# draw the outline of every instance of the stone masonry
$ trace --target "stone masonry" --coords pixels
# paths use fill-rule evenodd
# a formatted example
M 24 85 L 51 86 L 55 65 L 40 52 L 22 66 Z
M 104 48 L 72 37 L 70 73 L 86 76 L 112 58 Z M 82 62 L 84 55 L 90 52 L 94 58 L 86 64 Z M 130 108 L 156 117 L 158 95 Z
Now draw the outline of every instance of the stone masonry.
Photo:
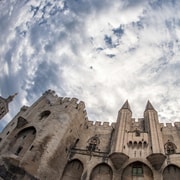
M 144 113 L 144 117 L 137 120 L 133 119 L 129 103 L 127 100 L 119 111 L 116 123 L 109 124 L 108 122 L 94 122 L 88 120 L 84 102 L 79 102 L 77 98 L 58 97 L 53 90 L 47 90 L 31 107 L 23 106 L 20 111 L 4 129 L 0 135 L 0 179 L 9 180 L 90 180 L 171 180 L 180 180 L 180 121 L 173 124 L 168 123 L 165 125 L 158 122 L 158 113 L 148 100 Z

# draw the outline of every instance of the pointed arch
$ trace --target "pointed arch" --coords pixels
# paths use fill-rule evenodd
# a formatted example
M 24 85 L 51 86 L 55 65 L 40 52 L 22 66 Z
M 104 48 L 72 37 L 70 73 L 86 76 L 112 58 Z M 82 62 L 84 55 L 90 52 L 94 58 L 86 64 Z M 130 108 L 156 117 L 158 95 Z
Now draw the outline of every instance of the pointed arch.
M 11 150 L 15 155 L 19 156 L 23 156 L 29 148 L 30 146 L 33 142 L 35 138 L 36 134 L 36 129 L 33 127 L 29 127 L 27 128 L 26 128 L 20 131 L 15 137 L 15 138 L 12 143 L 10 148 L 13 150 Z
M 73 160 L 67 163 L 67 165 L 65 167 L 61 180 L 80 180 L 83 172 L 83 165 L 81 161 L 77 159 L 76 159 L 74 160 Z
M 100 164 L 96 166 L 95 167 L 92 171 L 91 173 L 90 180 L 98 180 L 96 179 L 101 180 L 112 180 L 113 174 L 112 168 L 107 164 L 105 163 L 101 163 L 103 164 Z
M 138 161 L 131 163 L 124 168 L 122 175 L 122 180 L 130 180 L 128 179 L 136 180 L 138 179 L 153 180 L 153 173 L 151 169 L 145 164 L 139 161 Z
M 168 141 L 164 146 L 164 147 L 166 154 L 172 154 L 176 153 L 177 146 L 175 144 L 168 140 Z
M 98 147 L 99 143 L 100 145 L 100 140 L 98 136 L 96 135 L 92 137 L 88 140 L 88 144 L 87 149 L 90 151 L 98 151 L 99 150 Z
M 180 168 L 177 166 L 172 164 L 167 166 L 166 166 L 163 172 L 163 180 L 167 180 L 171 179 L 175 180 L 179 180 L 180 174 Z

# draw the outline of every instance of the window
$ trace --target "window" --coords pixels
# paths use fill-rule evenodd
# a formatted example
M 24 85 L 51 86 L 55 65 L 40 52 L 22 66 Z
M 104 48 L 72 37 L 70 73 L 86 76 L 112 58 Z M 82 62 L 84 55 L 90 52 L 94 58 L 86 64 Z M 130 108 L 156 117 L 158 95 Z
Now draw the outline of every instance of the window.
M 41 112 L 40 116 L 40 120 L 41 120 L 48 117 L 48 116 L 52 113 L 48 110 Z
M 176 147 L 177 149 L 176 145 L 168 140 L 168 141 L 164 146 L 166 154 L 172 154 L 176 153 Z
M 142 165 L 140 165 L 136 164 L 138 165 L 133 165 L 132 170 L 132 175 L 135 176 L 143 176 L 143 170 Z
M 135 136 L 138 136 L 136 137 L 140 136 L 140 131 L 136 129 L 135 132 Z
M 98 151 L 99 150 L 98 147 L 99 143 L 100 145 L 100 141 L 98 137 L 97 136 L 96 134 L 95 136 L 94 136 L 88 140 L 88 144 L 87 149 L 90 151 Z
M 36 135 L 36 131 L 34 127 L 30 127 L 26 128 L 20 131 L 14 138 L 11 144 L 10 145 L 11 152 L 17 155 L 18 156 L 23 157 L 23 156 L 32 144 L 34 140 Z
M 17 155 L 18 156 L 22 150 L 24 148 L 20 146 L 19 148 L 18 146 L 17 152 L 16 150 L 15 155 Z

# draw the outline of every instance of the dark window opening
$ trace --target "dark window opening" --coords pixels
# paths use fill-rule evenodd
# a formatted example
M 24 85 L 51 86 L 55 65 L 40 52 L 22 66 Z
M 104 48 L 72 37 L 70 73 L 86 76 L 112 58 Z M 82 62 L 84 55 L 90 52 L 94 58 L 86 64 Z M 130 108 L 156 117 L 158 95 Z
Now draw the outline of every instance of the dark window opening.
M 176 148 L 177 148 L 175 144 L 169 141 L 165 144 L 164 148 L 165 146 L 165 150 L 166 154 L 172 154 L 176 153 Z
M 143 176 L 143 169 L 141 165 L 134 165 L 132 168 L 132 176 Z
M 24 148 L 20 146 L 19 148 L 18 146 L 17 152 L 16 150 L 15 155 L 17 155 L 18 156 L 22 150 Z
M 140 131 L 138 130 L 135 131 L 135 136 L 138 136 L 136 137 L 140 136 Z
M 33 135 L 36 134 L 36 130 L 34 129 L 32 133 Z
M 100 141 L 98 137 L 97 136 L 96 134 L 95 136 L 89 139 L 88 142 L 89 143 L 87 147 L 88 150 L 90 151 L 94 151 L 99 150 L 98 147 L 98 146 L 100 143 Z
M 29 150 L 31 151 L 34 147 L 33 145 L 32 145 Z
M 40 120 L 44 118 L 46 118 L 52 113 L 48 110 L 44 111 L 40 114 Z
M 74 142 L 74 147 L 76 147 L 77 143 L 78 145 L 79 139 L 80 138 L 76 139 L 75 144 Z

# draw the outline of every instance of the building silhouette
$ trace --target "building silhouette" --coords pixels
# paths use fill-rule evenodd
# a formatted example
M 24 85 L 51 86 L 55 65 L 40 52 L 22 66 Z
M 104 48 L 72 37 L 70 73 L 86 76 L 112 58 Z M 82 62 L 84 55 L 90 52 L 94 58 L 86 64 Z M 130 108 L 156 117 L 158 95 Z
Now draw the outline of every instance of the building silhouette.
M 180 180 L 180 121 L 173 124 L 168 123 L 164 125 L 158 121 L 158 113 L 148 100 L 144 113 L 144 117 L 137 120 L 133 119 L 130 104 L 126 101 L 118 113 L 117 122 L 110 125 L 108 122 L 94 122 L 88 120 L 84 102 L 79 102 L 77 98 L 58 97 L 53 90 L 47 90 L 31 107 L 23 106 L 20 111 L 4 129 L 0 135 L 0 179 L 37 180 L 35 179 L 46 180 L 139 180 Z

